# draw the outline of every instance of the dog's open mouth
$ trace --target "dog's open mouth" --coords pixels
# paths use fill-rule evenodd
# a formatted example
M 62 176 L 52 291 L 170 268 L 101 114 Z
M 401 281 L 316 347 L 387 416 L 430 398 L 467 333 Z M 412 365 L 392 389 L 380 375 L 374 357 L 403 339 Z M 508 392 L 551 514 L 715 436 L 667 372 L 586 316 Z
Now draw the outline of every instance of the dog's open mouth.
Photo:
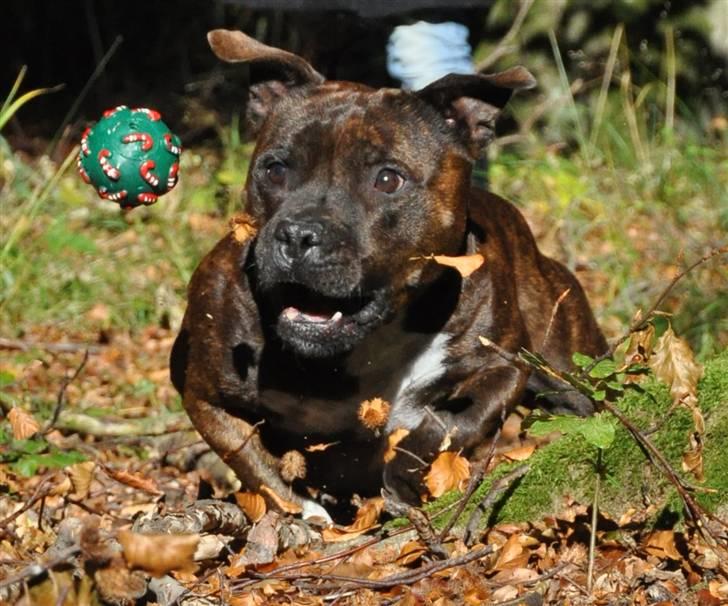
M 275 287 L 270 294 L 280 310 L 277 315 L 277 332 L 284 341 L 303 354 L 315 357 L 322 357 L 339 354 L 349 350 L 374 328 L 384 321 L 388 307 L 383 290 L 365 294 L 354 294 L 344 297 L 330 297 L 298 284 L 282 284 Z

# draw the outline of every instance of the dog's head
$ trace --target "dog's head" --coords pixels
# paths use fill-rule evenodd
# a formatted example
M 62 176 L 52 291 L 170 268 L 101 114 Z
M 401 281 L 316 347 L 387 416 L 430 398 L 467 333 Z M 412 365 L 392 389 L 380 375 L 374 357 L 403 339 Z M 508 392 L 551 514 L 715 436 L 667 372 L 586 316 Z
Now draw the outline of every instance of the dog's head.
M 276 331 L 286 346 L 307 357 L 327 357 L 349 351 L 371 331 L 391 318 L 444 270 L 423 259 L 432 254 L 458 255 L 464 246 L 472 160 L 493 135 L 493 120 L 515 89 L 533 86 L 533 78 L 523 67 L 492 75 L 449 75 L 414 93 L 393 89 L 374 89 L 347 82 L 328 82 L 299 56 L 261 44 L 239 32 L 216 30 L 207 35 L 213 50 L 223 61 L 249 63 L 251 81 L 248 118 L 258 137 L 247 180 L 247 209 L 261 227 L 253 252 L 258 289 L 272 315 Z

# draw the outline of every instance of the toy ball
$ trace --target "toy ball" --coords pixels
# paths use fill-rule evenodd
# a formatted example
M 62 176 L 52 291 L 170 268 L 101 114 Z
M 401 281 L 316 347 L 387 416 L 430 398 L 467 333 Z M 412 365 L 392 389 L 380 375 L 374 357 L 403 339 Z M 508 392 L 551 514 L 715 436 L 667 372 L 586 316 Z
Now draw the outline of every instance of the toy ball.
M 157 111 L 145 108 L 129 108 L 124 105 L 105 111 L 102 118 L 94 125 L 86 129 L 82 136 L 78 161 L 78 169 L 83 180 L 94 187 L 101 198 L 118 202 L 124 209 L 153 204 L 162 195 L 168 192 L 177 184 L 181 146 L 179 138 L 170 131 Z

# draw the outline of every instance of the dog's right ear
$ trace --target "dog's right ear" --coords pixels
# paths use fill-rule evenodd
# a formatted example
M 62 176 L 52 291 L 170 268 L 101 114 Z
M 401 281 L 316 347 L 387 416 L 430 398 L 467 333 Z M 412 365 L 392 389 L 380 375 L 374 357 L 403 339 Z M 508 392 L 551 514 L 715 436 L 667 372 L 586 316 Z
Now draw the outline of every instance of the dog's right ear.
M 304 59 L 292 53 L 266 45 L 238 31 L 218 29 L 209 32 L 207 36 L 209 44 L 218 58 L 230 63 L 244 63 L 250 66 L 250 84 L 249 99 L 247 108 L 248 120 L 255 134 L 270 110 L 280 98 L 288 93 L 293 88 L 310 84 L 320 84 L 326 79 L 319 73 Z

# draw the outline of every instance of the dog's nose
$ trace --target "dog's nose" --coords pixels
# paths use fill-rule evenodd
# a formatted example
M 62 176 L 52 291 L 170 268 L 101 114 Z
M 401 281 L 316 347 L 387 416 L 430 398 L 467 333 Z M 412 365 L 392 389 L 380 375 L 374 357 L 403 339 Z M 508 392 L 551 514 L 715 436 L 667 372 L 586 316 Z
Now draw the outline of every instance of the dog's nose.
M 317 222 L 281 220 L 275 230 L 274 236 L 278 244 L 278 247 L 283 256 L 289 261 L 293 261 L 301 258 L 312 249 L 321 246 L 323 233 L 324 229 L 322 224 Z

